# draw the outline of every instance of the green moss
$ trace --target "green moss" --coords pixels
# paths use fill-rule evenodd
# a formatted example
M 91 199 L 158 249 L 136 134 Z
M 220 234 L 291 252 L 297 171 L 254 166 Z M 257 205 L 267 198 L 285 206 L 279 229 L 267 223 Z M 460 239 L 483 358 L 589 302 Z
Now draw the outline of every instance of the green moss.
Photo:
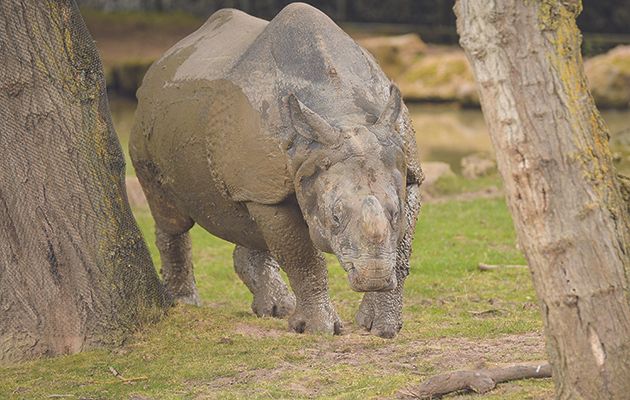
M 442 57 L 433 55 L 431 56 L 423 56 L 418 62 L 414 63 L 404 75 L 404 79 L 411 82 L 417 81 L 427 86 L 432 87 L 451 84 L 454 78 L 459 78 L 470 75 L 469 68 L 464 58 Z
M 628 57 L 626 53 L 624 56 L 619 56 L 611 57 L 610 61 L 613 66 L 619 68 L 622 73 L 626 75 L 630 75 L 630 57 Z

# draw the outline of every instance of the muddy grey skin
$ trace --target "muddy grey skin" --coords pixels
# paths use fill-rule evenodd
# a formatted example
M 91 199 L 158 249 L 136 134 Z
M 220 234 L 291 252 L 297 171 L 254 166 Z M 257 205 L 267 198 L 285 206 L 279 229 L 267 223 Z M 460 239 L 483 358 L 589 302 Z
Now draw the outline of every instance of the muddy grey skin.
M 329 300 L 326 266 L 321 251 L 336 254 L 354 290 L 366 292 L 357 315 L 358 323 L 378 336 L 393 337 L 401 329 L 402 286 L 408 273 L 411 242 L 419 205 L 418 187 L 423 177 L 416 157 L 415 136 L 398 89 L 390 83 L 373 59 L 321 12 L 305 4 L 293 2 L 268 23 L 233 9 L 216 12 L 201 28 L 172 47 L 149 70 L 138 93 L 139 103 L 129 151 L 156 223 L 157 243 L 162 259 L 162 271 L 168 291 L 181 302 L 198 304 L 190 254 L 189 229 L 196 223 L 217 236 L 236 244 L 234 263 L 236 271 L 255 297 L 251 308 L 258 315 L 289 316 L 289 328 L 299 332 L 340 333 L 341 323 Z M 279 274 L 279 265 L 286 271 L 294 295 L 287 289 Z

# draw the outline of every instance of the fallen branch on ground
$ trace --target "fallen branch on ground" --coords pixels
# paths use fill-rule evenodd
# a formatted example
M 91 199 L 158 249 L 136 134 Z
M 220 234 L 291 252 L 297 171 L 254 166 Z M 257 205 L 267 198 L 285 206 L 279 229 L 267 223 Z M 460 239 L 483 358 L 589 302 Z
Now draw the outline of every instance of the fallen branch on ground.
M 425 381 L 414 389 L 409 389 L 399 392 L 402 398 L 425 399 L 437 399 L 444 395 L 454 392 L 465 390 L 471 390 L 477 393 L 485 393 L 495 388 L 496 384 L 509 381 L 516 380 L 534 378 L 546 378 L 551 377 L 551 369 L 549 363 L 541 362 L 540 364 L 528 365 L 516 365 L 503 368 L 498 368 L 482 369 L 474 371 L 456 371 L 434 376 Z
M 122 374 L 113 367 L 109 365 L 109 369 L 111 373 L 121 381 L 124 383 L 132 383 L 145 380 L 148 380 L 148 377 L 144 376 L 135 377 L 127 378 L 123 376 L 122 375 Z M 117 382 L 115 381 L 113 382 L 107 382 L 108 384 L 115 383 Z
M 484 271 L 489 271 L 498 269 L 509 268 L 528 268 L 528 266 L 526 265 L 513 265 L 499 264 L 495 265 L 491 264 L 480 263 L 478 266 L 479 270 Z

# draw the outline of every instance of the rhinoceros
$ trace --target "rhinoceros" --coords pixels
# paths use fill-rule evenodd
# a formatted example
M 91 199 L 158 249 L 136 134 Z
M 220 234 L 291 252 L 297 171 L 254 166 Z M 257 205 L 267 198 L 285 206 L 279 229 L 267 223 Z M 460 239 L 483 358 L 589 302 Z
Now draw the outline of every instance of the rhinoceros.
M 358 323 L 376 335 L 393 338 L 401 328 L 402 286 L 408 273 L 411 244 L 420 202 L 418 188 L 424 176 L 417 160 L 414 131 L 398 88 L 387 78 L 372 57 L 323 13 L 304 3 L 289 4 L 269 22 L 233 9 L 218 10 L 196 31 L 175 45 L 150 67 L 137 93 L 138 107 L 130 141 L 131 158 L 156 223 L 156 234 L 166 288 L 177 301 L 199 304 L 193 273 L 189 229 L 196 223 L 209 232 L 236 245 L 233 255 L 235 271 L 254 295 L 252 310 L 259 316 L 289 317 L 289 327 L 298 332 L 340 333 L 342 324 L 330 301 L 327 285 L 327 267 L 321 252 L 334 253 L 347 273 L 351 288 L 365 293 L 356 318 Z M 289 291 L 279 273 L 280 266 L 285 271 L 294 294 Z

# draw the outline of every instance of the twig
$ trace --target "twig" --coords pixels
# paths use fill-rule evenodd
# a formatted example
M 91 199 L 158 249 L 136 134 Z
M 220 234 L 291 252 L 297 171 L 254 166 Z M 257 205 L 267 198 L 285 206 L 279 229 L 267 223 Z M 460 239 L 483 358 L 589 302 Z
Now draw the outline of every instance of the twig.
M 469 314 L 473 315 L 471 316 L 481 317 L 490 315 L 501 314 L 502 311 L 498 309 L 487 309 L 489 310 L 479 311 L 469 311 Z
M 515 268 L 519 269 L 524 268 L 528 268 L 528 266 L 526 265 L 517 265 L 497 264 L 495 265 L 491 264 L 479 263 L 478 268 L 482 271 L 488 271 L 507 268 L 505 269 Z
M 125 378 L 121 378 L 123 379 L 109 381 L 101 382 L 99 383 L 107 385 L 120 383 L 125 384 L 130 384 L 141 381 L 148 380 L 149 378 L 145 376 L 139 376 L 141 377 Z
M 532 365 L 518 365 L 502 368 L 481 369 L 476 371 L 457 371 L 431 377 L 414 389 L 407 389 L 398 393 L 403 398 L 428 399 L 437 399 L 444 395 L 454 392 L 465 390 L 471 390 L 477 393 L 485 393 L 495 388 L 496 384 L 514 380 L 534 378 L 546 378 L 551 377 L 551 369 L 548 363 L 541 362 L 540 364 Z
M 121 373 L 117 371 L 114 367 L 110 366 L 109 365 L 109 369 L 111 373 L 121 381 L 124 383 L 131 383 L 139 381 L 148 380 L 148 377 L 144 376 L 135 377 L 127 378 L 123 377 Z M 111 381 L 113 382 L 105 382 L 108 383 L 116 383 L 116 381 Z

